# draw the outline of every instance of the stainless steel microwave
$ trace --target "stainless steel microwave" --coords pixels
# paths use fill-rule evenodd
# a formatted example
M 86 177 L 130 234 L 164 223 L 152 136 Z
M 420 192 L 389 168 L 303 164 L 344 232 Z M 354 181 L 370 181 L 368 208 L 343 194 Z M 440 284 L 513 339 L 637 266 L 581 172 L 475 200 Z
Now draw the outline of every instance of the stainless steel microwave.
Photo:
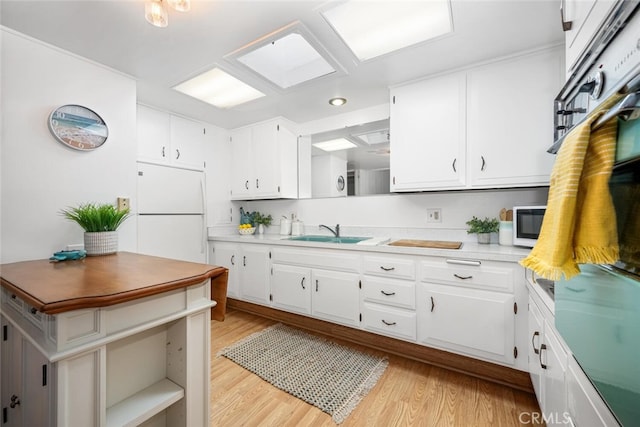
M 540 205 L 538 206 L 515 206 L 513 209 L 513 244 L 516 246 L 533 247 L 537 242 L 540 232 L 544 215 L 546 211 L 546 206 Z

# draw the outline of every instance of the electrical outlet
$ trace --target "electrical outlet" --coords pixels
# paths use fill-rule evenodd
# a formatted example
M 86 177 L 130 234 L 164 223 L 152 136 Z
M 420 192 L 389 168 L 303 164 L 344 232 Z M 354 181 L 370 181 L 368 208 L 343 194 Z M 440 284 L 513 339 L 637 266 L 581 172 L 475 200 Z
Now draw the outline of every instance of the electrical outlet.
M 441 223 L 442 221 L 442 217 L 441 208 L 429 208 L 431 209 L 427 209 L 427 223 Z
M 117 210 L 120 211 L 128 209 L 130 209 L 130 200 L 129 198 L 119 197 L 117 199 Z

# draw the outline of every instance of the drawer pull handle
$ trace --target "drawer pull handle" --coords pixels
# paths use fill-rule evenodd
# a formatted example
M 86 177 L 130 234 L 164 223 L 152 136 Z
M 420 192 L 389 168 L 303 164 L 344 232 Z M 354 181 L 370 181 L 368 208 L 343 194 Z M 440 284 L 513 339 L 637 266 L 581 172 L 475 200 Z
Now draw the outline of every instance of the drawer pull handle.
M 302 289 L 306 289 L 304 284 L 305 278 L 306 277 L 302 277 L 301 283 Z
M 430 297 L 431 301 L 431 310 L 429 311 L 433 312 L 435 307 L 435 305 L 433 297 L 432 296 Z
M 542 369 L 547 369 L 547 365 L 546 364 L 542 362 L 542 351 L 547 349 L 547 348 L 546 344 L 541 344 L 540 346 L 539 357 L 540 365 Z
M 317 278 L 315 282 L 316 286 L 316 292 L 318 292 L 318 289 L 319 281 Z
M 11 299 L 15 299 L 13 300 L 17 299 L 17 296 L 14 294 L 12 294 L 11 297 Z
M 383 319 L 382 318 L 382 323 L 383 323 L 388 326 L 392 326 L 396 325 L 396 322 L 388 322 Z
M 13 396 L 12 394 L 10 401 L 11 401 L 10 406 L 12 408 L 14 408 L 21 403 L 19 397 L 14 394 Z
M 381 290 L 381 293 L 386 296 L 391 296 L 395 295 L 395 292 L 386 292 L 383 290 Z
M 37 309 L 33 307 L 33 308 L 30 309 L 30 313 L 33 315 L 35 315 L 37 313 Z
M 450 259 L 446 259 L 446 263 L 451 264 L 463 265 L 470 266 L 479 266 L 481 265 L 481 261 L 474 260 L 470 260 Z
M 232 255 L 230 260 L 231 264 L 231 265 L 235 265 L 235 255 Z
M 471 276 L 461 276 L 457 274 L 454 274 L 455 277 L 462 280 L 472 279 L 474 277 L 470 275 Z
M 246 256 L 243 256 L 243 266 L 246 266 Z
M 380 266 L 381 269 L 385 271 L 391 271 L 395 270 L 395 267 L 388 267 Z
M 532 336 L 531 343 L 532 343 L 532 347 L 534 351 L 535 354 L 539 354 L 539 348 L 538 350 L 535 346 L 535 337 L 540 335 L 538 331 L 535 331 Z

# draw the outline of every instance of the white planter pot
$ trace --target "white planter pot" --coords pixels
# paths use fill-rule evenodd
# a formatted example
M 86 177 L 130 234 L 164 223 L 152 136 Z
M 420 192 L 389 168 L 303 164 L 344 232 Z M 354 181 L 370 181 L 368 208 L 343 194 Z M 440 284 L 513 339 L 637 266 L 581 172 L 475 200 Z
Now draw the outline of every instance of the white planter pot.
M 84 232 L 84 247 L 88 256 L 94 256 L 112 254 L 117 252 L 118 248 L 118 231 L 109 231 L 107 232 Z
M 478 243 L 483 244 L 489 244 L 491 235 L 490 233 L 478 233 L 477 236 Z

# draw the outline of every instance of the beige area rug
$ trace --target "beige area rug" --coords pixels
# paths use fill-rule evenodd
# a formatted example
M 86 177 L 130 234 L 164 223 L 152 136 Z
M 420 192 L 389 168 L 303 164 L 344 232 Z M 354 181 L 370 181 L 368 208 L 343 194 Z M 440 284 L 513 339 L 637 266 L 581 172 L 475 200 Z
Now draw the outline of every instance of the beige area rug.
M 281 324 L 277 324 L 264 330 L 251 335 L 222 350 L 217 354 L 224 356 L 257 375 L 274 386 L 295 396 L 331 415 L 336 424 L 343 422 L 361 400 L 375 385 L 388 365 L 387 359 L 374 356 L 342 346 L 327 340 Z

